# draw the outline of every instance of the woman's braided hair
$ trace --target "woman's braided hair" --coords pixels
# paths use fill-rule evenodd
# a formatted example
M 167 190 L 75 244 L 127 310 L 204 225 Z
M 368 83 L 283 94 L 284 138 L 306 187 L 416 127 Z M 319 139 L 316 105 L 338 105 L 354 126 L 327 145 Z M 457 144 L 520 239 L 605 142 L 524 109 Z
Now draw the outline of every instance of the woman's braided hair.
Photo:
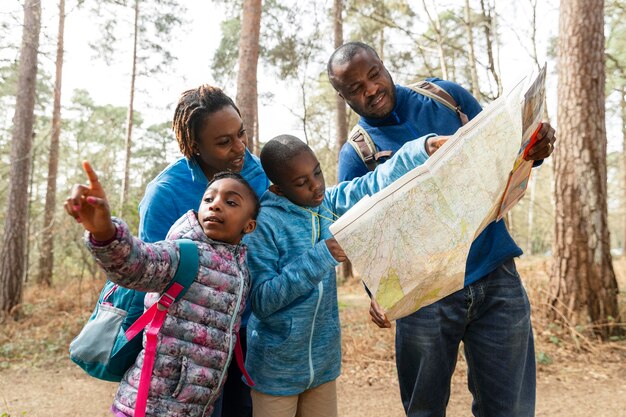
M 205 84 L 197 88 L 188 90 L 182 93 L 178 101 L 173 119 L 172 126 L 174 132 L 181 152 L 186 158 L 193 159 L 197 135 L 205 118 L 227 106 L 232 106 L 240 116 L 242 115 L 232 99 L 223 92 L 220 88 Z

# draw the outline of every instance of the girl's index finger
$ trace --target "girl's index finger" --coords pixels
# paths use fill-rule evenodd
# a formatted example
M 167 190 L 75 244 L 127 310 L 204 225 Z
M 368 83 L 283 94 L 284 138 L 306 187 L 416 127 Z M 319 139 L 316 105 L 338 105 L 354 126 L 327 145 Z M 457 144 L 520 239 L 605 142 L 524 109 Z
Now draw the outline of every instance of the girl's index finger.
M 98 177 L 96 173 L 93 169 L 89 162 L 85 160 L 82 164 L 84 170 L 87 175 L 91 188 L 94 188 L 94 185 L 98 184 L 99 187 L 99 182 Z

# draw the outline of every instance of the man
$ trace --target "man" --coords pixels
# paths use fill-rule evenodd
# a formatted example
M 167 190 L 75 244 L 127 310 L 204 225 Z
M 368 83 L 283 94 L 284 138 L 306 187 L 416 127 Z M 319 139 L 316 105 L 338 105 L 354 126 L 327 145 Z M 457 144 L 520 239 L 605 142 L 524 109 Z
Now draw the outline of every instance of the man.
M 465 288 L 396 322 L 396 361 L 402 401 L 408 417 L 443 416 L 449 399 L 451 377 L 455 368 L 459 345 L 463 341 L 468 367 L 468 386 L 473 395 L 472 413 L 477 416 L 533 416 L 535 403 L 535 370 L 534 347 L 528 298 L 515 268 L 514 258 L 523 253 L 510 236 L 503 221 L 491 223 L 473 242 L 466 264 Z M 437 101 L 394 83 L 389 73 L 373 48 L 360 42 L 350 42 L 339 47 L 330 57 L 327 70 L 330 81 L 337 92 L 360 117 L 359 124 L 371 136 L 379 151 L 397 151 L 406 141 L 432 133 L 440 135 L 428 138 L 425 145 L 429 154 L 462 125 L 458 115 Z M 458 84 L 434 78 L 430 80 L 451 95 L 470 120 L 482 110 L 475 98 Z M 339 182 L 363 175 L 368 169 L 350 144 L 346 143 L 339 153 Z M 551 154 L 555 140 L 554 129 L 546 122 L 538 135 L 538 140 L 529 153 L 528 158 L 539 162 Z M 380 327 L 392 327 L 379 306 L 372 298 L 370 313 L 374 322 Z

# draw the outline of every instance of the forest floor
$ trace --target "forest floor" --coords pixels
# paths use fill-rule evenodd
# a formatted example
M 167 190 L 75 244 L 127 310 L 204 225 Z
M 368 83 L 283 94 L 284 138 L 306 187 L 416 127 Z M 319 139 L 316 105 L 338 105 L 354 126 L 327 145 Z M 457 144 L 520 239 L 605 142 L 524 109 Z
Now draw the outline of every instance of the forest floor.
M 0 417 L 86 416 L 109 417 L 109 407 L 117 384 L 91 379 L 67 359 L 67 345 L 89 314 L 98 290 L 98 282 L 89 280 L 66 288 L 64 292 L 27 287 L 21 320 L 0 325 Z M 548 258 L 523 258 L 517 263 L 532 302 L 538 369 L 537 396 L 537 416 L 600 417 L 626 416 L 626 341 L 623 337 L 603 344 L 596 340 L 583 328 L 566 328 L 544 320 Z M 339 416 L 372 416 L 399 417 L 404 415 L 399 396 L 393 349 L 394 330 L 380 330 L 369 321 L 368 311 L 369 303 L 359 284 L 344 284 L 338 289 L 342 326 L 343 352 L 342 374 L 338 381 Z M 448 416 L 471 416 L 471 397 L 466 385 L 466 364 L 461 354 L 453 379 Z M 626 260 L 617 260 L 615 264 L 619 284 L 622 318 L 626 318 Z

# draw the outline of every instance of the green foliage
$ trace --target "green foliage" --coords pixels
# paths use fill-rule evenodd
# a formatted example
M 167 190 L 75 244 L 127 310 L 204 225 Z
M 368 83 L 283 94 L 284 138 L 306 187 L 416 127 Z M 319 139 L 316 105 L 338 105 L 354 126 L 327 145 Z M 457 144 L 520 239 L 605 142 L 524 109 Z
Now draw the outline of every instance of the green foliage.
M 236 78 L 235 71 L 237 67 L 238 53 L 238 45 L 241 27 L 241 22 L 239 17 L 224 20 L 221 24 L 222 36 L 218 49 L 214 52 L 211 67 L 214 76 L 222 85 L 226 85 Z
M 107 193 L 112 208 L 116 210 L 119 197 L 122 177 L 121 164 L 125 148 L 127 108 L 107 104 L 103 105 L 97 104 L 86 90 L 75 90 L 70 103 L 62 112 L 63 117 L 60 140 L 59 169 L 57 184 L 57 207 L 55 215 L 55 258 L 54 281 L 70 276 L 95 275 L 97 267 L 82 245 L 82 228 L 64 213 L 61 207 L 73 184 L 87 182 L 81 167 L 81 161 L 87 159 L 93 164 Z M 125 211 L 125 220 L 136 233 L 138 222 L 137 206 L 143 194 L 144 187 L 166 164 L 168 154 L 177 151 L 171 147 L 175 143 L 169 121 L 142 128 L 143 121 L 140 113 L 134 112 L 135 134 L 131 171 L 133 175 L 129 197 Z M 34 130 L 32 174 L 30 195 L 29 236 L 29 271 L 34 271 L 38 258 L 39 235 L 42 227 L 48 169 L 48 151 L 51 129 L 51 90 L 48 85 L 37 89 L 40 96 L 37 100 L 38 104 Z M 0 73 L 9 75 L 2 78 L 4 85 L 0 83 L 0 91 L 8 90 L 11 71 L 0 67 Z M 0 186 L 0 221 L 4 213 L 6 186 Z M 9 162 L 3 155 L 0 159 L 0 176 L 8 175 Z M 8 141 L 1 135 L 0 148 L 8 147 Z M 9 102 L 12 97 L 8 94 L 4 97 L 0 95 L 0 110 L 5 97 Z M 8 131 L 11 125 L 0 124 L 0 131 Z
M 421 19 L 414 11 L 406 0 L 351 0 L 346 3 L 346 15 L 345 22 L 349 30 L 344 30 L 348 35 L 345 40 L 360 40 L 373 46 L 381 55 L 384 60 L 390 64 L 390 69 L 397 70 L 394 66 L 395 59 L 400 51 L 393 45 L 397 42 L 388 42 L 393 38 L 403 38 L 417 36 L 413 28 L 418 25 Z
M 324 59 L 318 55 L 322 52 L 322 42 L 326 40 L 322 36 L 322 23 L 321 19 L 326 17 L 315 2 L 304 2 L 294 5 L 278 0 L 270 0 L 265 3 L 264 16 L 268 21 L 262 28 L 262 35 L 265 40 L 262 50 L 263 55 L 269 64 L 277 69 L 279 79 L 291 79 L 302 80 L 309 76 L 308 69 L 316 58 Z M 308 24 L 304 25 L 305 18 Z
M 167 155 L 176 152 L 172 149 L 172 145 L 176 144 L 176 139 L 171 128 L 171 123 L 169 121 L 149 126 L 136 140 L 133 155 L 133 165 L 130 172 L 136 172 L 141 174 L 137 176 L 139 186 L 137 188 L 142 191 L 149 181 L 158 175 L 167 165 Z
M 17 92 L 17 63 L 12 63 L 6 66 L 0 67 L 0 229 L 4 223 L 5 211 L 1 209 L 6 205 L 8 190 L 10 165 L 11 141 L 13 133 L 13 125 L 12 121 L 15 111 L 15 96 Z M 32 159 L 31 170 L 32 196 L 40 188 L 45 188 L 45 180 L 47 173 L 47 164 L 45 173 L 37 168 L 40 164 L 44 164 L 46 160 L 41 158 L 41 151 L 45 150 L 50 138 L 51 128 L 50 120 L 52 97 L 51 79 L 48 73 L 43 70 L 39 70 L 37 80 L 35 104 L 34 110 L 35 114 L 33 130 Z M 33 215 L 32 209 L 30 215 Z
M 99 40 L 91 45 L 97 57 L 103 59 L 108 65 L 115 61 L 121 43 L 125 43 L 127 47 L 132 45 L 132 37 L 126 35 L 133 32 L 134 28 L 135 2 L 139 2 L 137 61 L 139 75 L 152 75 L 166 71 L 177 57 L 170 52 L 174 47 L 172 40 L 175 30 L 185 23 L 183 18 L 186 8 L 176 0 L 103 0 L 91 3 L 93 14 L 99 18 L 100 32 L 101 34 Z

